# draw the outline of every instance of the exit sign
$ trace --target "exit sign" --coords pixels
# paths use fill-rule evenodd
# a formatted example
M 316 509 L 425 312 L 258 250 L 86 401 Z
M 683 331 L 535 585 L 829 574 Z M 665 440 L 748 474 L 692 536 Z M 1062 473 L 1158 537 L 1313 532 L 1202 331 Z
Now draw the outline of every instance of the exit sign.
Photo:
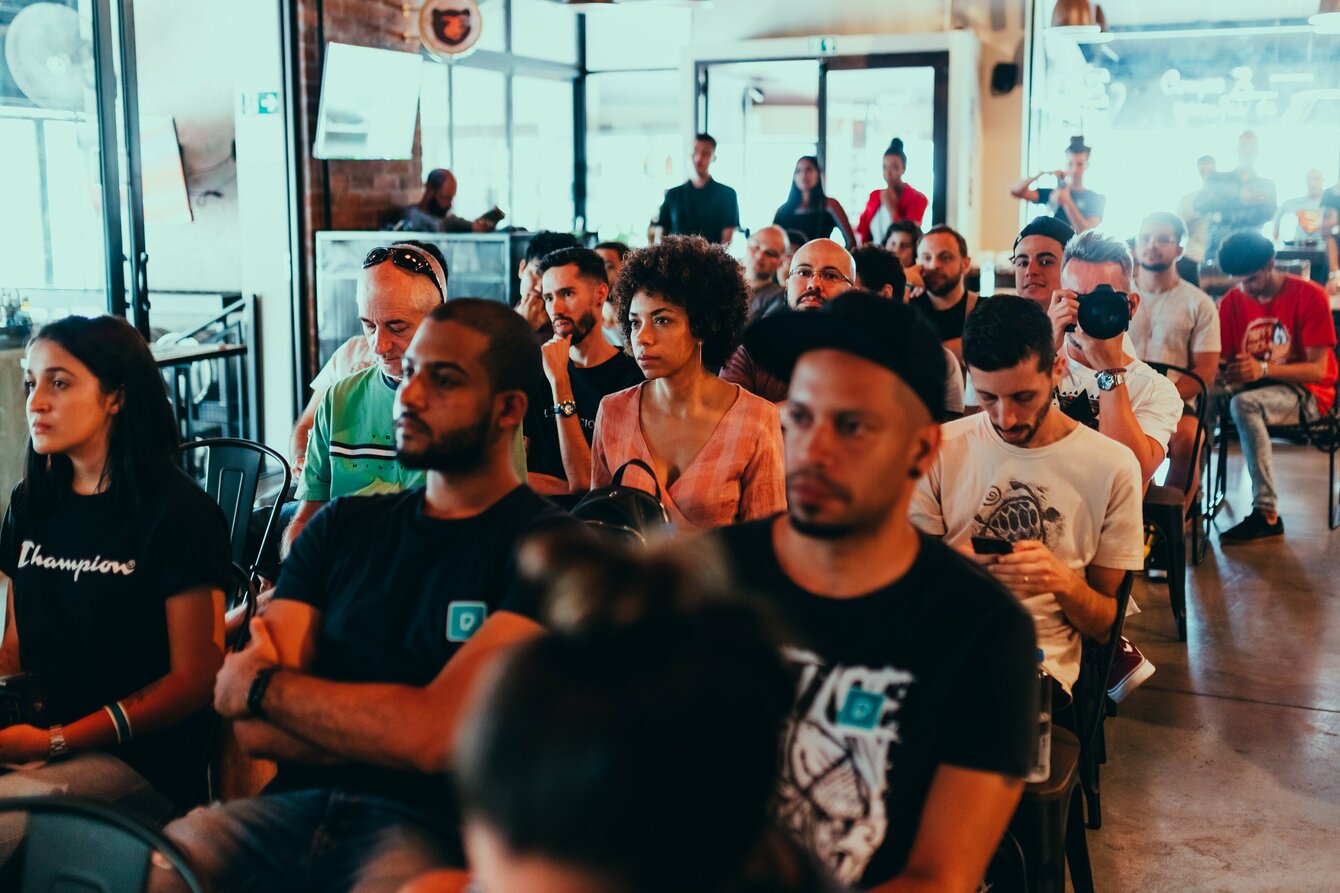
M 825 37 L 814 37 L 810 39 L 810 52 L 815 55 L 822 56 L 828 56 L 835 55 L 838 50 L 836 37 L 830 36 Z
M 274 115 L 282 113 L 282 108 L 279 91 L 263 91 L 243 94 L 243 114 L 248 115 Z

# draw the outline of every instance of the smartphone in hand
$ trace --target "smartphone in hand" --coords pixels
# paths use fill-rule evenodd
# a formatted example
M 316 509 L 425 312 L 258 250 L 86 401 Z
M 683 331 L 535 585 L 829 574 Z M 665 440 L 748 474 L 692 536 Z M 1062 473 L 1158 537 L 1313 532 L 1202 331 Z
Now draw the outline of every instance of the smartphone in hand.
M 1006 540 L 989 537 L 973 536 L 971 542 L 974 552 L 980 555 L 1003 555 L 1012 553 L 1013 549 L 1012 543 Z

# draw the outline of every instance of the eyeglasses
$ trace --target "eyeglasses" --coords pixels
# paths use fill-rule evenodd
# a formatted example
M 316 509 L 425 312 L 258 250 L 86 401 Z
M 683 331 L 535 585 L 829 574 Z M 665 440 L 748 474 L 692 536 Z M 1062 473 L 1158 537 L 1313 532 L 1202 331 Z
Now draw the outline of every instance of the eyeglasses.
M 397 268 L 428 277 L 438 291 L 440 296 L 445 300 L 444 292 L 433 267 L 422 255 L 411 249 L 400 247 L 389 248 L 385 247 L 376 247 L 369 252 L 362 263 L 363 270 L 390 260 Z
M 817 277 L 825 283 L 831 285 L 844 284 L 851 285 L 852 281 L 848 277 L 833 269 L 827 268 L 817 271 L 807 268 L 797 268 L 790 272 L 789 276 L 803 281 L 811 280 Z

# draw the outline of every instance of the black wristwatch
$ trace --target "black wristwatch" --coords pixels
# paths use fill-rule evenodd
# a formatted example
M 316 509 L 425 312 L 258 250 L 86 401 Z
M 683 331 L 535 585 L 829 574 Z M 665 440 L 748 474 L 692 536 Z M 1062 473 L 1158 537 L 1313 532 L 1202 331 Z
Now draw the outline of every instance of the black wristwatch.
M 567 417 L 573 417 L 576 413 L 577 407 L 574 401 L 569 400 L 558 403 L 553 406 L 553 411 L 556 416 Z
M 281 667 L 274 665 L 263 668 L 256 673 L 248 692 L 246 704 L 249 715 L 258 718 L 263 718 L 265 714 L 263 707 L 263 700 L 273 677 Z

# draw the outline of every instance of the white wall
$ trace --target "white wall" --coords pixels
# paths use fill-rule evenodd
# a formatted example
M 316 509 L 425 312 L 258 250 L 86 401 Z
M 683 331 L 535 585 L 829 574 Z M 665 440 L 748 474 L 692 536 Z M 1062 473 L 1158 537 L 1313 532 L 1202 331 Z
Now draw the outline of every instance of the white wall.
M 1021 86 L 1002 98 L 989 95 L 990 72 L 997 62 L 1011 61 L 1023 33 L 1024 0 L 955 0 L 949 26 L 972 28 L 981 43 L 980 77 L 982 144 L 979 243 L 973 249 L 1003 250 L 1010 248 L 1020 222 L 1020 204 L 1008 195 L 1009 186 L 1020 177 L 1023 102 Z M 768 38 L 822 35 L 876 35 L 921 33 L 946 30 L 946 3 L 941 0 L 718 0 L 712 7 L 694 10 L 693 42 L 711 43 Z M 1005 10 L 1003 28 L 995 30 L 989 13 L 993 5 Z

